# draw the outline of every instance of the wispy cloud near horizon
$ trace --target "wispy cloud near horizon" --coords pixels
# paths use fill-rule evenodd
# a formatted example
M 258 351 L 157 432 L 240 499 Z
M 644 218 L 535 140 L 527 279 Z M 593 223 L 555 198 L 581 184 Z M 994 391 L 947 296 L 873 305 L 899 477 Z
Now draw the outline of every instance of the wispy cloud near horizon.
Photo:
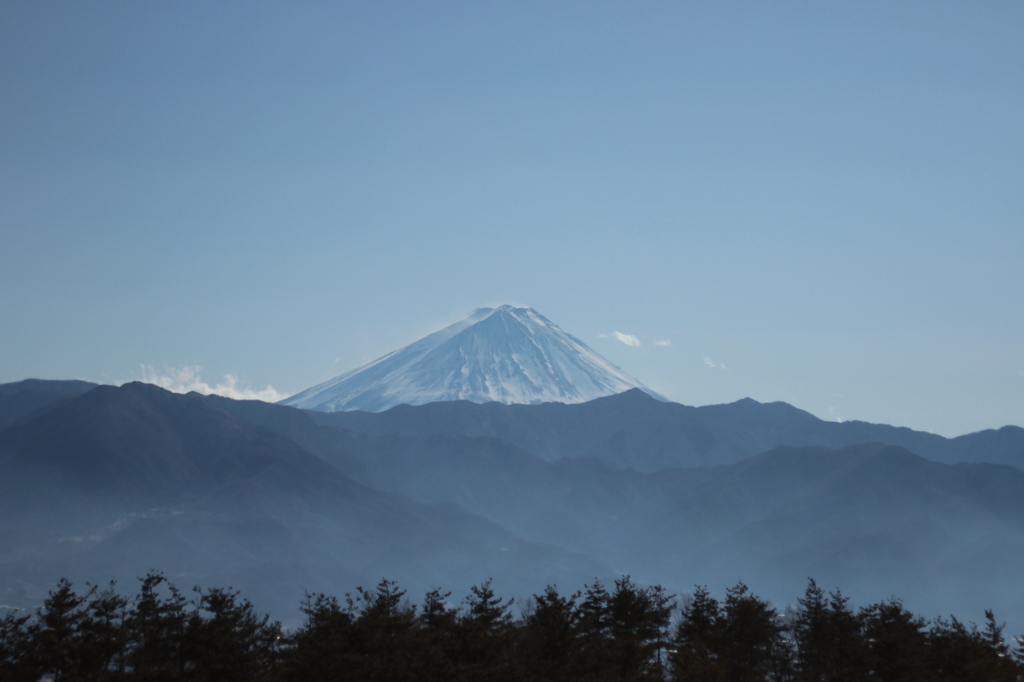
M 660 340 L 654 342 L 653 345 L 657 346 L 666 347 L 671 346 L 671 341 L 669 340 Z
M 289 394 L 281 393 L 268 384 L 263 390 L 255 390 L 247 386 L 238 386 L 238 376 L 231 374 L 224 374 L 222 382 L 212 386 L 201 379 L 201 366 L 197 365 L 184 366 L 177 368 L 165 368 L 161 375 L 150 365 L 141 365 L 142 381 L 153 384 L 175 393 L 197 392 L 203 395 L 217 395 L 239 400 L 260 400 L 266 402 L 277 402 L 287 397 Z

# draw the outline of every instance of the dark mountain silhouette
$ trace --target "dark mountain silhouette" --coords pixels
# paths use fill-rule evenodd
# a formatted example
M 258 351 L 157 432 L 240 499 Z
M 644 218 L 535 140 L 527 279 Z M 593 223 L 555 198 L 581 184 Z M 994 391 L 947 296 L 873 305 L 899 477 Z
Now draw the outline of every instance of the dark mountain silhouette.
M 22 381 L 0 385 L 0 430 L 6 428 L 18 420 L 42 411 L 61 402 L 78 396 L 96 387 L 93 383 L 75 380 L 61 381 L 27 379 Z
M 344 593 L 356 584 L 374 584 L 383 576 L 397 578 L 419 590 L 443 584 L 467 586 L 499 574 L 513 590 L 530 589 L 546 580 L 552 566 L 566 579 L 609 573 L 595 562 L 553 547 L 527 543 L 495 524 L 452 505 L 425 505 L 360 484 L 291 440 L 225 410 L 197 394 L 177 395 L 143 383 L 116 387 L 102 386 L 0 432 L 0 583 L 30 595 L 70 570 L 78 580 L 132 579 L 155 567 L 200 584 L 232 584 L 273 609 L 294 609 L 305 589 Z
M 683 590 L 697 582 L 724 588 L 742 578 L 782 602 L 798 594 L 809 575 L 828 585 L 840 585 L 866 600 L 898 595 L 931 613 L 970 608 L 971 602 L 1024 604 L 1014 578 L 1024 562 L 1024 473 L 1007 465 L 968 463 L 951 465 L 925 459 L 900 446 L 871 443 L 843 447 L 783 446 L 743 459 L 743 452 L 774 440 L 812 441 L 815 434 L 832 443 L 865 435 L 909 441 L 952 454 L 972 438 L 950 439 L 880 425 L 828 423 L 782 403 L 763 405 L 751 400 L 703 409 L 666 405 L 637 392 L 604 398 L 581 405 L 548 404 L 537 406 L 460 403 L 402 406 L 383 413 L 296 413 L 286 419 L 277 413 L 285 407 L 222 400 L 226 406 L 264 424 L 316 420 L 319 438 L 343 454 L 342 463 L 363 460 L 363 482 L 425 502 L 451 501 L 531 540 L 553 543 L 588 555 L 620 572 Z M 630 456 L 657 434 L 664 452 L 725 452 L 739 461 L 714 467 L 666 468 L 650 473 L 613 467 L 603 459 Z M 1004 453 L 1014 442 L 1011 428 L 1009 443 L 997 443 Z M 320 452 L 327 459 L 338 456 L 329 448 Z
M 408 435 L 453 434 L 494 437 L 506 440 L 546 461 L 566 458 L 595 457 L 614 467 L 651 472 L 668 467 L 689 467 L 731 464 L 782 445 L 844 447 L 870 441 L 901 446 L 929 459 L 948 463 L 985 461 L 1024 467 L 1024 429 L 1010 425 L 997 431 L 984 431 L 951 439 L 906 428 L 854 421 L 841 423 L 825 421 L 785 403 L 760 403 L 748 398 L 730 404 L 696 407 L 659 401 L 636 389 L 581 404 L 506 405 L 448 402 L 414 406 L 402 405 L 380 413 L 346 412 L 327 413 L 309 412 L 314 421 L 366 433 L 394 433 Z
M 341 593 L 387 576 L 416 593 L 434 585 L 459 590 L 490 576 L 522 595 L 550 582 L 569 584 L 622 573 L 681 592 L 700 582 L 720 591 L 742 579 L 781 604 L 796 598 L 810 576 L 826 587 L 841 586 L 862 603 L 898 595 L 922 613 L 971 613 L 987 606 L 1024 613 L 1024 595 L 1017 578 L 1024 566 L 1024 473 L 1012 466 L 975 462 L 982 457 L 1013 459 L 1020 429 L 1010 428 L 951 439 L 881 425 L 827 423 L 784 403 L 762 404 L 751 400 L 702 408 L 661 403 L 636 390 L 582 404 L 507 405 L 454 402 L 398 407 L 383 413 L 321 413 L 252 401 L 174 394 L 141 383 L 97 388 L 70 399 L 56 397 L 0 432 L 0 583 L 20 599 L 68 572 L 79 580 L 127 579 L 158 566 L 183 583 L 234 584 L 265 604 L 293 610 L 303 588 Z M 905 448 L 906 443 L 940 456 L 967 460 L 951 466 Z M 846 444 L 856 437 L 903 442 Z

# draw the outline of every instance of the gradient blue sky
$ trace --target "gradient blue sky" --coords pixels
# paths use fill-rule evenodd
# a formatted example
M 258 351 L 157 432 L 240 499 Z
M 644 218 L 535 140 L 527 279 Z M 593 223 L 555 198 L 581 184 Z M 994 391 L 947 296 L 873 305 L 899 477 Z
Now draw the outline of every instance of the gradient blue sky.
M 1024 421 L 1024 8 L 1021 2 L 346 2 L 6 2 L 0 14 L 0 383 L 34 377 L 118 382 L 199 367 L 203 381 L 294 393 L 401 346 L 479 307 L 508 303 L 531 306 L 649 385 L 683 404 L 784 400 L 824 418 L 885 422 L 952 435 Z M 616 341 L 615 332 L 637 336 L 639 347 Z

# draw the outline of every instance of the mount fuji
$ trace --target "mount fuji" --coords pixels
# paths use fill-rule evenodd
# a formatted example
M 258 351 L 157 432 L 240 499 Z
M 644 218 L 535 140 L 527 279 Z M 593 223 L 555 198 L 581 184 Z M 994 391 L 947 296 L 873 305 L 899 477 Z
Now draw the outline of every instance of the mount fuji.
M 381 412 L 400 404 L 419 405 L 433 402 L 465 400 L 478 403 L 537 404 L 546 402 L 579 403 L 637 388 L 660 400 L 666 400 L 595 352 L 591 348 L 532 309 L 505 305 L 497 308 L 480 308 L 454 323 L 390 354 L 283 400 L 281 404 L 306 409 L 329 412 L 359 410 L 369 412 Z

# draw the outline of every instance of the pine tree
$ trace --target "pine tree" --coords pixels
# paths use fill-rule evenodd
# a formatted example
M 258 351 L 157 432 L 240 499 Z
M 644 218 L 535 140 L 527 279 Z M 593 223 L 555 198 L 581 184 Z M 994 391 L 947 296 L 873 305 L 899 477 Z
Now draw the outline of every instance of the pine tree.
M 770 679 L 783 675 L 787 672 L 784 668 L 787 661 L 781 640 L 781 628 L 777 620 L 777 613 L 769 604 L 750 593 L 748 589 L 742 582 L 727 590 L 722 612 L 721 642 L 719 658 L 723 663 L 726 682 L 751 682 Z
M 684 603 L 673 641 L 672 668 L 672 679 L 678 682 L 717 682 L 724 679 L 723 663 L 719 659 L 722 647 L 722 614 L 718 601 L 713 598 L 705 587 L 699 585 L 692 596 Z
M 804 598 L 798 600 L 799 606 L 792 628 L 793 637 L 796 648 L 796 671 L 799 679 L 806 682 L 840 682 L 863 679 L 867 671 L 867 645 L 862 631 L 860 618 L 850 609 L 847 599 L 838 590 L 829 594 L 828 599 L 813 579 L 809 579 Z
M 937 618 L 928 634 L 931 670 L 934 679 L 943 682 L 982 682 L 1008 682 L 1018 680 L 1022 671 L 1008 654 L 1008 649 L 1002 639 L 1002 626 L 996 624 L 994 617 L 990 611 L 986 611 L 987 626 L 985 632 L 980 632 L 974 623 L 968 627 L 952 616 L 949 621 Z
M 827 654 L 825 659 L 827 679 L 839 682 L 862 680 L 867 672 L 868 647 L 862 632 L 862 625 L 860 619 L 850 608 L 848 599 L 837 589 L 829 594 L 827 617 Z
M 798 600 L 799 606 L 792 630 L 797 652 L 796 669 L 800 680 L 806 682 L 816 682 L 830 679 L 828 675 L 828 650 L 830 646 L 830 636 L 828 625 L 828 609 L 824 593 L 813 579 L 809 579 L 804 597 Z
M 0 619 L 0 678 L 12 682 L 34 682 L 39 678 L 31 664 L 27 623 L 30 615 L 21 615 L 16 611 L 7 611 Z
M 575 673 L 582 679 L 597 681 L 614 679 L 614 672 L 611 668 L 610 655 L 610 644 L 612 636 L 612 621 L 610 605 L 611 596 L 600 580 L 585 586 L 578 608 L 578 622 L 580 653 Z
M 129 599 L 117 593 L 113 581 L 102 591 L 93 586 L 87 596 L 86 616 L 81 627 L 83 647 L 88 650 L 86 669 L 89 671 L 89 679 L 100 681 L 125 679 L 127 674 L 126 665 L 126 655 L 130 637 L 128 623 L 130 608 Z
M 292 637 L 290 650 L 285 654 L 285 677 L 290 680 L 318 682 L 329 682 L 346 679 L 351 667 L 349 648 L 349 636 L 353 620 L 352 614 L 342 609 L 336 597 L 320 593 L 316 594 L 306 593 L 301 608 L 306 617 L 305 621 Z
M 666 639 L 671 611 L 671 597 L 659 586 L 641 589 L 632 582 L 628 575 L 616 581 L 615 590 L 608 598 L 608 615 L 611 640 L 609 650 L 610 664 L 621 680 L 659 680 L 664 678 L 661 654 Z
M 424 682 L 447 682 L 455 678 L 455 666 L 459 655 L 458 628 L 459 614 L 458 609 L 449 606 L 450 592 L 445 592 L 435 589 L 426 594 L 418 616 L 417 633 L 421 655 L 418 667 L 418 679 Z
M 203 590 L 197 589 L 199 607 L 189 618 L 187 639 L 191 644 L 187 653 L 190 678 L 198 682 L 215 681 L 245 681 L 265 679 L 277 668 L 282 631 L 279 623 L 270 621 L 269 615 L 258 615 L 249 600 L 239 599 L 238 592 L 217 588 Z
M 525 678 L 545 682 L 563 682 L 574 678 L 574 666 L 578 665 L 581 654 L 579 627 L 579 613 L 576 607 L 578 593 L 566 598 L 560 595 L 554 586 L 549 585 L 542 594 L 533 596 L 533 602 L 525 615 L 517 655 L 518 667 L 523 670 Z
M 35 621 L 28 629 L 33 651 L 31 658 L 37 676 L 49 675 L 54 682 L 77 679 L 83 673 L 81 628 L 87 614 L 83 606 L 87 599 L 76 594 L 67 579 L 61 579 L 55 590 L 50 592 L 42 607 L 38 610 Z
M 415 674 L 419 653 L 416 649 L 418 644 L 415 634 L 416 620 L 415 609 L 404 601 L 405 592 L 399 589 L 394 581 L 382 580 L 373 592 L 359 588 L 358 595 L 352 604 L 357 611 L 357 618 L 352 627 L 350 644 L 361 660 L 360 673 L 355 677 L 370 680 L 384 680 L 391 682 L 416 679 Z
M 188 603 L 180 591 L 159 572 L 151 572 L 141 579 L 141 587 L 128 620 L 131 642 L 127 656 L 127 664 L 133 671 L 133 678 L 145 682 L 167 682 L 184 679 L 188 669 L 189 643 L 186 639 L 189 614 L 187 610 Z
M 511 649 L 513 620 L 510 610 L 513 600 L 503 600 L 496 596 L 489 581 L 471 587 L 470 593 L 464 601 L 465 608 L 458 619 L 460 677 L 466 680 L 503 680 L 512 678 L 512 653 Z
M 894 598 L 887 601 L 865 607 L 860 611 L 864 635 L 869 645 L 867 660 L 868 674 L 883 682 L 914 682 L 928 677 L 928 646 L 924 619 L 915 616 L 904 608 L 902 602 Z

